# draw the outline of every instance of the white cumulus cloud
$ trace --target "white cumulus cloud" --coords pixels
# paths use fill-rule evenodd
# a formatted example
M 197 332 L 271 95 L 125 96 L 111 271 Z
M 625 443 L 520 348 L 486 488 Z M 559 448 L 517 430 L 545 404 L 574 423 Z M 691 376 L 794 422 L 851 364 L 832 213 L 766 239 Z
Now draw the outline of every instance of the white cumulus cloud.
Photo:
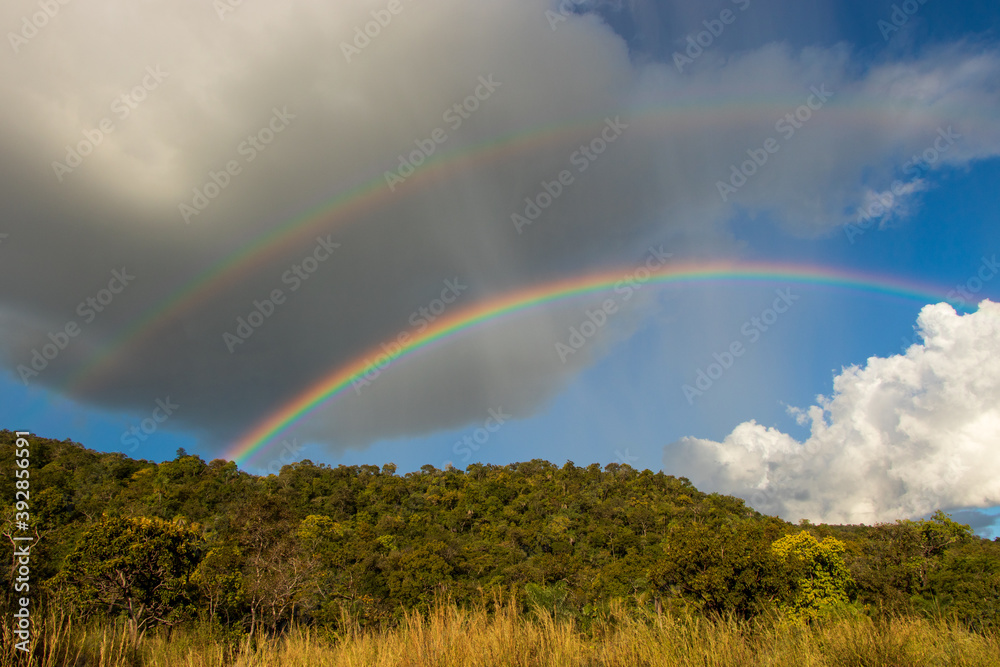
M 664 448 L 665 471 L 689 477 L 700 488 L 744 497 L 755 509 L 791 520 L 807 519 L 832 523 L 871 523 L 925 515 L 939 508 L 986 507 L 1000 502 L 1000 304 L 984 300 L 975 313 L 960 315 L 945 303 L 923 307 L 916 324 L 923 343 L 913 345 L 903 354 L 869 358 L 864 366 L 846 367 L 834 380 L 833 397 L 818 397 L 816 406 L 794 411 L 801 423 L 811 423 L 811 434 L 805 442 L 752 421 L 740 424 L 721 442 L 686 437 Z

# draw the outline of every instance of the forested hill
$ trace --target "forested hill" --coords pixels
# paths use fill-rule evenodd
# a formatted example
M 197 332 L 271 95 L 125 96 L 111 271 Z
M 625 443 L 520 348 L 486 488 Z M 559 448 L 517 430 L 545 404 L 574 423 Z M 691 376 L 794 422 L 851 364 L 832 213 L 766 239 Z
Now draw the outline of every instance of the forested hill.
M 473 464 L 465 471 L 425 467 L 419 472 L 396 475 L 394 466 L 327 466 L 301 461 L 267 477 L 249 475 L 223 459 L 207 462 L 179 451 L 176 459 L 159 464 L 89 450 L 76 443 L 30 437 L 30 515 L 38 538 L 32 550 L 32 593 L 89 614 L 129 614 L 140 625 L 175 624 L 201 614 L 233 627 L 284 627 L 290 620 L 335 626 L 344 609 L 367 624 L 396 618 L 403 609 L 425 606 L 438 597 L 469 604 L 493 595 L 514 596 L 527 607 L 537 603 L 584 621 L 616 599 L 648 609 L 735 614 L 744 618 L 773 608 L 808 615 L 839 607 L 872 614 L 935 611 L 953 612 L 974 627 L 1000 626 L 1000 541 L 987 542 L 941 513 L 931 520 L 868 527 L 794 525 L 753 511 L 737 498 L 700 492 L 685 479 L 619 465 L 559 466 L 540 460 L 501 466 Z M 5 534 L 12 532 L 15 510 L 15 435 L 0 430 L 0 492 Z M 12 595 L 11 569 L 0 572 L 3 595 Z M 1 547 L 4 562 L 12 562 L 12 542 L 5 538 Z

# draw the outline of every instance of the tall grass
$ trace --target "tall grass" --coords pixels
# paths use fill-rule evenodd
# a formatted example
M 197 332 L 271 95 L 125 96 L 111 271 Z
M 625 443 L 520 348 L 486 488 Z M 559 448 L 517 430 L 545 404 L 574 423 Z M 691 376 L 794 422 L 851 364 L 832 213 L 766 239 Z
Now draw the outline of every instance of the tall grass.
M 765 665 L 802 667 L 823 666 L 1000 665 L 1000 636 L 973 634 L 952 621 L 901 617 L 878 622 L 863 616 L 832 618 L 809 627 L 774 616 L 749 622 L 635 613 L 617 605 L 583 631 L 575 621 L 545 613 L 523 614 L 511 603 L 489 611 L 485 607 L 469 610 L 442 604 L 427 613 L 407 613 L 398 626 L 377 631 L 364 630 L 345 616 L 338 634 L 297 626 L 281 636 L 223 637 L 207 623 L 183 629 L 134 635 L 125 625 L 80 624 L 68 617 L 54 612 L 36 624 L 39 639 L 30 660 L 13 649 L 13 637 L 5 623 L 0 667 L 231 667 L 624 667 Z

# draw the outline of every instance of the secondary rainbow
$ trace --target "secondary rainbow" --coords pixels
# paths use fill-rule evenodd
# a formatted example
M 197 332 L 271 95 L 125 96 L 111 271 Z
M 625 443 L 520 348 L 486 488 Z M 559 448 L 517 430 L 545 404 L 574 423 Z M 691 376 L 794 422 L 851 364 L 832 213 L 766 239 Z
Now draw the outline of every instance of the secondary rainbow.
M 957 303 L 938 288 L 888 277 L 822 267 L 767 263 L 715 263 L 675 265 L 651 275 L 644 284 L 664 285 L 715 281 L 778 282 L 815 285 L 857 290 L 930 303 L 942 301 Z M 436 343 L 462 334 L 484 324 L 553 302 L 614 290 L 627 276 L 636 276 L 636 269 L 608 271 L 536 285 L 493 298 L 442 318 L 421 334 L 414 337 L 394 354 L 388 355 L 390 361 L 412 355 Z M 241 464 L 249 460 L 275 436 L 320 406 L 340 396 L 357 379 L 370 369 L 371 359 L 387 354 L 379 345 L 316 381 L 252 428 L 227 451 L 226 458 Z
M 307 210 L 303 213 L 282 223 L 265 235 L 253 240 L 183 284 L 167 297 L 153 305 L 110 341 L 67 378 L 63 388 L 71 391 L 87 387 L 112 360 L 177 316 L 220 292 L 257 267 L 289 250 L 296 242 L 305 243 L 311 235 L 335 225 L 341 226 L 397 196 L 387 187 L 385 177 L 380 175 Z M 409 190 L 455 172 L 464 171 L 480 162 L 498 159 L 552 142 L 563 141 L 578 135 L 582 136 L 603 123 L 603 118 L 538 127 L 489 139 L 460 151 L 432 156 L 400 187 Z

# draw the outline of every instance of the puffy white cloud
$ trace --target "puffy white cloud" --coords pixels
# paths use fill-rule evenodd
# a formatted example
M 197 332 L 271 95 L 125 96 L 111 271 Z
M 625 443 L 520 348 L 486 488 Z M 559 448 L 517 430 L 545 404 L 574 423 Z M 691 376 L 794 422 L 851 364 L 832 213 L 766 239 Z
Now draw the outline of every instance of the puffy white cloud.
M 801 424 L 811 423 L 811 434 L 805 442 L 752 421 L 739 424 L 721 443 L 688 436 L 664 448 L 665 471 L 689 477 L 700 488 L 741 496 L 759 511 L 796 521 L 802 518 L 833 523 L 879 522 L 924 515 L 940 508 L 984 507 L 1000 503 L 1000 304 L 985 300 L 974 313 L 959 315 L 947 304 L 927 305 L 916 322 L 923 342 L 889 358 L 871 357 L 864 366 L 845 368 L 834 380 L 832 397 L 819 397 L 816 405 L 795 412 Z

